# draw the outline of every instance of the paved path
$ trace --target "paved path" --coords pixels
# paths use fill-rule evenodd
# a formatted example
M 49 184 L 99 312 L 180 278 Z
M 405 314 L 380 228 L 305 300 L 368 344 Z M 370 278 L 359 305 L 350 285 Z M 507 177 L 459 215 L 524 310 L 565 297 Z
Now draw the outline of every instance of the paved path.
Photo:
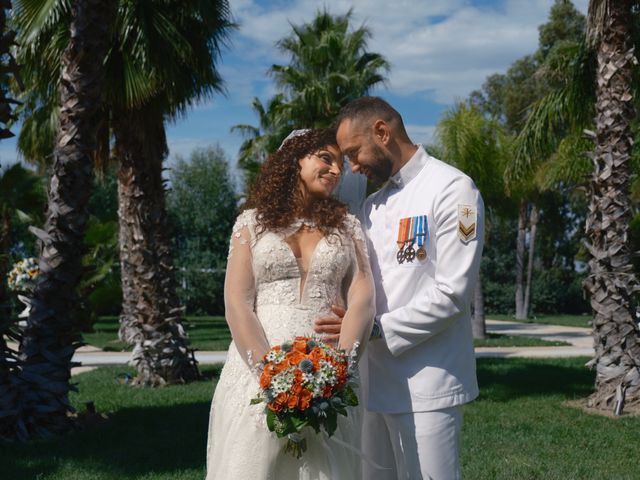
M 535 358 L 593 356 L 592 338 L 589 328 L 555 326 L 538 324 L 491 320 L 487 320 L 487 332 L 507 335 L 536 337 L 544 340 L 568 342 L 570 346 L 530 347 L 490 347 L 476 348 L 476 357 L 481 358 L 506 358 L 510 357 Z M 74 356 L 73 360 L 82 364 L 80 368 L 110 365 L 126 364 L 130 357 L 130 352 L 104 352 L 92 346 L 86 346 L 79 349 Z M 226 358 L 226 352 L 196 351 L 196 359 L 201 364 L 214 364 L 223 363 Z M 75 369 L 74 373 L 80 371 Z
M 476 357 L 481 358 L 506 358 L 510 357 L 533 358 L 570 357 L 585 356 L 590 357 L 594 355 L 593 341 L 590 328 L 550 325 L 491 320 L 487 319 L 487 332 L 513 336 L 525 336 L 550 341 L 562 341 L 570 344 L 570 346 L 524 347 L 488 347 L 476 348 Z
M 590 357 L 594 356 L 593 342 L 590 328 L 549 325 L 492 320 L 487 319 L 487 332 L 492 333 L 515 336 L 526 336 L 551 341 L 561 341 L 571 344 L 567 346 L 530 347 L 483 347 L 475 349 L 477 358 L 507 358 L 511 357 L 530 358 L 549 358 L 585 356 Z M 72 361 L 82 364 L 72 370 L 73 375 L 104 365 L 119 365 L 126 364 L 129 360 L 130 352 L 105 352 L 93 346 L 88 345 L 77 349 Z M 227 353 L 223 351 L 196 351 L 196 359 L 201 364 L 219 364 L 225 361 Z M 12 346 L 17 349 L 17 344 Z

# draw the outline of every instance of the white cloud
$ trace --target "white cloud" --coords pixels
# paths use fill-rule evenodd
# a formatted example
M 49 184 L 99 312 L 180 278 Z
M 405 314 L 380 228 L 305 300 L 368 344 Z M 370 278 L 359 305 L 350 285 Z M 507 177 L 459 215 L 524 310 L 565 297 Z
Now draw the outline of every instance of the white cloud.
M 197 107 L 187 120 L 169 129 L 171 156 L 177 153 L 187 156 L 194 147 L 219 142 L 231 158 L 235 157 L 242 139 L 238 133 L 230 134 L 228 128 L 237 123 L 257 124 L 258 120 L 250 108 L 253 97 L 258 97 L 264 102 L 278 90 L 266 72 L 273 63 L 287 64 L 288 60 L 275 46 L 276 41 L 291 33 L 290 23 L 299 25 L 312 20 L 316 12 L 326 6 L 332 14 L 343 14 L 353 7 L 353 28 L 365 24 L 372 33 L 368 50 L 383 54 L 392 65 L 388 85 L 375 89 L 375 95 L 405 97 L 410 119 L 409 134 L 415 142 L 428 143 L 432 140 L 434 127 L 421 122 L 436 123 L 433 112 L 481 87 L 487 76 L 506 71 L 513 61 L 536 50 L 538 40 L 538 26 L 547 20 L 553 0 L 495 0 L 490 3 L 471 0 L 397 0 L 391 4 L 388 0 L 239 0 L 230 0 L 232 14 L 240 26 L 232 34 L 229 48 L 223 52 L 219 67 L 229 94 L 225 97 L 216 95 L 213 100 Z M 581 13 L 586 13 L 588 0 L 578 0 L 573 2 Z M 424 120 L 420 112 L 429 118 Z M 202 115 L 204 109 L 209 116 Z
M 405 127 L 409 136 L 414 143 L 419 144 L 427 144 L 435 142 L 435 135 L 436 125 L 424 125 L 406 124 Z
M 353 6 L 354 26 L 365 23 L 373 35 L 369 46 L 370 50 L 382 53 L 392 64 L 388 91 L 402 96 L 420 93 L 442 104 L 450 104 L 455 97 L 464 96 L 474 89 L 479 87 L 490 73 L 505 71 L 514 60 L 534 51 L 537 46 L 539 25 L 546 21 L 553 0 L 497 0 L 493 6 L 475 6 L 471 0 L 398 0 L 391 6 L 387 0 L 359 0 L 356 4 L 350 0 L 335 0 L 330 7 L 332 13 L 344 13 Z M 298 24 L 311 20 L 322 4 L 312 0 L 301 0 L 273 2 L 267 7 L 253 0 L 232 0 L 231 7 L 241 23 L 238 35 L 250 48 L 237 53 L 257 66 L 257 71 L 245 70 L 252 78 L 264 80 L 264 72 L 271 63 L 286 60 L 278 56 L 273 43 L 290 32 L 289 22 Z M 575 3 L 581 12 L 586 12 L 588 0 L 580 0 Z

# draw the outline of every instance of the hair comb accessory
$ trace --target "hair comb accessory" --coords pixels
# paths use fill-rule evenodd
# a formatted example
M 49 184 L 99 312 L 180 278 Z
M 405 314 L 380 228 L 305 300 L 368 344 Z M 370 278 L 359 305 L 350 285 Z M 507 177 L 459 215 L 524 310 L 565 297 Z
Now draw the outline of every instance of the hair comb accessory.
M 310 129 L 295 129 L 283 140 L 278 150 L 282 149 L 283 146 L 291 139 L 298 136 L 303 135 L 310 131 Z

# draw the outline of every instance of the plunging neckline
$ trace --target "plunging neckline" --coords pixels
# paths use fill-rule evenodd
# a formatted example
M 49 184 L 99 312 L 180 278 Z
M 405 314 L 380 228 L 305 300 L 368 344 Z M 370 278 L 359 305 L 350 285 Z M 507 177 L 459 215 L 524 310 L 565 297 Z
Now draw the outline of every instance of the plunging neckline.
M 306 291 L 307 281 L 312 269 L 315 257 L 321 242 L 327 237 L 324 235 L 317 241 L 309 258 L 305 277 L 304 282 L 303 281 L 302 257 L 297 257 L 286 239 L 295 234 L 298 230 L 292 234 L 286 237 L 282 237 L 281 239 L 290 255 L 294 259 L 298 272 L 299 283 L 298 294 L 298 304 L 301 304 L 304 298 Z

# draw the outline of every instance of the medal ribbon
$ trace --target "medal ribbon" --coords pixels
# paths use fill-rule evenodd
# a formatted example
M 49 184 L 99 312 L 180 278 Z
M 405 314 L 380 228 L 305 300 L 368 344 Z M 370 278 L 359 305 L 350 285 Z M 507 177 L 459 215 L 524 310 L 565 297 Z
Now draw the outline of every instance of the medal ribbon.
M 411 218 L 405 218 L 405 223 L 404 242 L 405 244 L 409 242 L 410 242 L 409 233 L 410 235 L 411 229 Z
M 426 235 L 426 217 L 427 216 L 423 215 L 418 217 L 418 221 L 419 225 L 418 226 L 417 231 L 415 234 L 417 238 L 417 241 L 418 247 L 422 247 L 425 241 Z
M 399 227 L 397 243 L 400 250 L 402 250 L 407 239 L 408 235 L 409 228 L 409 224 L 410 218 L 404 218 L 400 220 Z
M 412 217 L 411 221 L 412 223 L 412 233 L 410 241 L 411 239 L 412 245 L 417 239 L 418 232 L 419 228 L 419 225 L 421 217 Z

